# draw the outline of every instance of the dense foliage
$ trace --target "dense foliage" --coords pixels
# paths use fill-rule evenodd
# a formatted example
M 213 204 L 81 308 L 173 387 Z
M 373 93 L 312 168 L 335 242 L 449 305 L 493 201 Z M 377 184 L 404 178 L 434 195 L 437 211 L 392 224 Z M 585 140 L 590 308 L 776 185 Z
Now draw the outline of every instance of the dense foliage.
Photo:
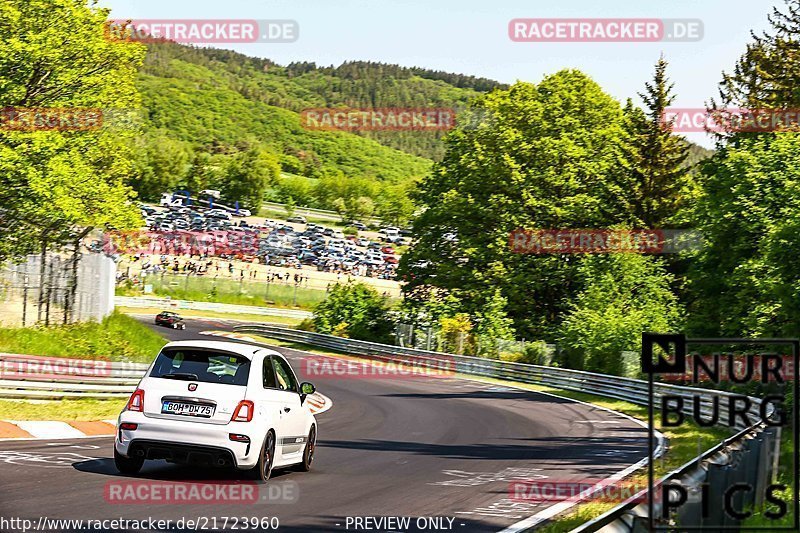
M 428 172 L 431 160 L 442 156 L 444 131 L 325 131 L 306 128 L 299 113 L 307 108 L 338 107 L 462 108 L 478 93 L 500 86 L 492 80 L 378 63 L 348 62 L 336 67 L 318 67 L 312 63 L 292 63 L 285 68 L 265 59 L 251 58 L 231 51 L 197 48 L 171 43 L 151 43 L 138 83 L 146 111 L 145 134 L 139 143 L 136 188 L 144 199 L 155 199 L 161 192 L 181 188 L 199 190 L 206 186 L 221 190 L 228 200 L 242 200 L 242 194 L 253 199 L 267 192 L 267 199 L 320 208 L 335 209 L 334 199 L 346 204 L 365 203 L 358 198 L 369 198 L 375 213 L 400 222 L 414 212 L 407 195 L 414 182 Z M 230 159 L 253 149 L 275 155 L 284 177 L 272 177 L 264 188 L 242 187 L 228 170 Z M 340 176 L 369 183 L 368 192 L 357 196 L 333 196 L 318 179 L 328 176 Z M 202 168 L 216 167 L 217 171 L 205 172 L 190 164 L 193 159 L 207 162 Z
M 472 326 L 499 289 L 518 338 L 533 336 L 560 343 L 562 361 L 571 366 L 616 373 L 623 372 L 621 352 L 639 349 L 641 331 L 683 330 L 702 336 L 796 336 L 800 322 L 800 273 L 794 260 L 800 245 L 800 132 L 791 124 L 780 132 L 725 132 L 712 153 L 687 144 L 662 117 L 674 98 L 663 57 L 641 96 L 646 109 L 627 104 L 623 109 L 582 73 L 563 70 L 536 85 L 521 83 L 477 99 L 472 109 L 485 120 L 475 129 L 459 129 L 446 138 L 446 155 L 419 187 L 418 200 L 424 208 L 414 225 L 420 242 L 400 264 L 407 281 L 406 295 L 419 316 L 426 316 L 432 299 L 454 302 L 444 316 L 469 318 Z M 754 38 L 732 73 L 724 74 L 716 107 L 791 110 L 800 105 L 796 84 L 800 71 L 800 1 L 788 0 L 786 10 L 775 9 L 769 18 L 773 29 Z M 627 254 L 592 256 L 577 254 L 512 254 L 507 239 L 514 228 L 664 227 L 697 229 L 704 239 L 691 250 L 658 258 Z
M 130 201 L 132 194 L 125 182 L 131 171 L 131 140 L 135 134 L 135 128 L 121 127 L 104 115 L 114 108 L 133 109 L 139 104 L 134 78 L 144 55 L 143 46 L 109 42 L 102 32 L 109 11 L 87 6 L 83 0 L 10 0 L 0 4 L 0 108 L 32 119 L 29 109 L 37 108 L 58 117 L 59 109 L 70 109 L 84 117 L 96 111 L 103 128 L 67 130 L 59 125 L 51 129 L 34 126 L 0 126 L 0 259 L 48 249 L 52 245 L 70 241 L 87 227 L 132 228 L 138 221 L 138 214 Z M 4 113 L 3 122 L 11 116 Z
M 625 131 L 622 107 L 589 78 L 578 71 L 563 71 L 546 78 L 538 85 L 520 82 L 508 89 L 484 96 L 474 104 L 473 112 L 485 118 L 477 127 L 455 131 L 447 138 L 448 150 L 443 160 L 420 185 L 418 199 L 426 209 L 415 221 L 414 230 L 419 242 L 401 263 L 408 278 L 407 294 L 414 299 L 416 289 L 431 284 L 457 295 L 464 311 L 477 316 L 498 288 L 508 303 L 507 308 L 519 336 L 531 338 L 552 333 L 575 291 L 577 258 L 564 255 L 533 256 L 511 253 L 508 244 L 508 233 L 517 228 L 600 228 L 615 224 L 636 222 L 626 174 L 620 164 Z
M 387 299 L 376 291 L 372 286 L 362 283 L 352 283 L 342 284 L 338 283 L 332 286 L 326 299 L 315 307 L 313 319 L 314 327 L 317 332 L 324 333 L 331 333 L 350 338 L 378 342 L 391 342 L 391 334 L 393 330 L 393 325 L 387 314 L 388 308 Z

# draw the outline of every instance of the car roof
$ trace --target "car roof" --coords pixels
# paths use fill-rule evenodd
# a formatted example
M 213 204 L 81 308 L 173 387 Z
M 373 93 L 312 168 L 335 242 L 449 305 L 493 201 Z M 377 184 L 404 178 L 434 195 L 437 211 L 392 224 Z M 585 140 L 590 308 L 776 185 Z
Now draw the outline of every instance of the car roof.
M 165 345 L 164 348 L 198 348 L 223 351 L 238 354 L 250 359 L 256 354 L 260 352 L 273 355 L 282 355 L 273 350 L 241 342 L 198 340 L 173 341 Z

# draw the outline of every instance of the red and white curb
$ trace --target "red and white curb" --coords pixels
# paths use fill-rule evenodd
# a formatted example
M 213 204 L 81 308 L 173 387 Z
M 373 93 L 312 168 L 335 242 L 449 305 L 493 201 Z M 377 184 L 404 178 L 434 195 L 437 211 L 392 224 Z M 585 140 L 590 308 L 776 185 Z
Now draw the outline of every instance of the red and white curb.
M 44 440 L 84 438 L 106 436 L 114 436 L 116 428 L 116 420 L 90 421 L 24 421 L 2 420 L 0 424 L 0 440 L 21 440 L 40 439 Z M 306 398 L 311 412 L 316 415 L 331 409 L 333 403 L 331 399 L 322 394 L 316 392 Z

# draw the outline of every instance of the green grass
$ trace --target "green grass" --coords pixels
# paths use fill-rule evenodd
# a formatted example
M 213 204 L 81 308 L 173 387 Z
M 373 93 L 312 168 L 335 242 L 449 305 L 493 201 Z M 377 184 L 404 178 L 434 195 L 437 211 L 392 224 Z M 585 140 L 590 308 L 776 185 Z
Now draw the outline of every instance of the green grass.
M 776 491 L 774 495 L 790 505 L 787 514 L 783 518 L 776 520 L 770 519 L 763 514 L 766 509 L 746 509 L 753 511 L 753 516 L 745 520 L 741 526 L 751 528 L 757 527 L 762 529 L 782 527 L 787 528 L 792 526 L 794 517 L 792 512 L 791 505 L 793 490 L 793 480 L 792 465 L 797 468 L 794 464 L 794 444 L 790 425 L 782 431 L 780 446 L 780 456 L 779 461 L 780 467 L 777 476 L 777 483 L 785 485 L 787 488 L 782 491 Z M 774 511 L 778 509 L 773 505 L 767 505 Z
M 224 313 L 217 311 L 194 310 L 174 308 L 169 310 L 174 310 L 182 317 L 187 319 L 196 318 L 225 319 L 239 320 L 245 322 L 265 323 L 276 324 L 292 327 L 297 325 L 303 320 L 299 318 L 278 316 L 252 314 L 244 313 Z M 116 306 L 116 310 L 121 313 L 129 315 L 155 315 L 165 310 L 159 307 L 145 308 Z
M 325 290 L 308 288 L 282 284 L 230 279 L 218 279 L 194 276 L 163 274 L 165 275 L 148 276 L 147 283 L 153 285 L 153 295 L 185 300 L 257 306 L 292 307 L 310 309 L 325 299 L 327 294 Z M 116 294 L 120 296 L 138 296 L 143 294 L 138 289 L 128 288 L 123 285 L 116 288 Z
M 51 401 L 0 400 L 0 419 L 20 421 L 31 420 L 80 421 L 91 421 L 115 419 L 126 403 L 127 397 L 114 400 L 79 399 L 70 399 Z
M 118 361 L 141 362 L 151 362 L 154 356 L 167 341 L 161 336 L 131 317 L 115 312 L 101 322 L 85 322 L 59 326 L 15 328 L 0 328 L 0 352 L 61 357 L 81 358 L 85 359 L 103 357 Z
M 333 220 L 317 216 L 312 213 L 307 214 L 303 207 L 296 207 L 294 211 L 294 216 L 302 216 L 306 218 L 307 222 L 319 224 L 328 227 L 334 227 L 343 228 L 347 226 L 342 220 Z M 288 216 L 285 209 L 281 209 L 272 207 L 264 206 L 258 211 L 257 216 L 284 222 Z

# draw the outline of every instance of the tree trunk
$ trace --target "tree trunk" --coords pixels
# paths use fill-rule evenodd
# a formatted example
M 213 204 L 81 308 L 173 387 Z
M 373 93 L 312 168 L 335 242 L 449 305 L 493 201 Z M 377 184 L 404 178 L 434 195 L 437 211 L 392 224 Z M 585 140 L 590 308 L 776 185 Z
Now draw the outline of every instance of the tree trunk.
M 42 236 L 40 252 L 39 284 L 38 302 L 37 311 L 37 323 L 42 321 L 42 315 L 45 299 L 45 286 L 46 264 L 46 258 L 48 241 L 47 237 L 49 233 L 49 228 L 43 232 Z
M 75 318 L 74 313 L 74 309 L 78 286 L 78 267 L 80 259 L 80 246 L 82 241 L 93 229 L 92 227 L 88 227 L 77 236 L 73 244 L 72 270 L 68 297 L 65 298 L 65 317 L 68 313 L 68 321 L 73 323 Z M 69 310 L 67 313 L 67 307 Z

